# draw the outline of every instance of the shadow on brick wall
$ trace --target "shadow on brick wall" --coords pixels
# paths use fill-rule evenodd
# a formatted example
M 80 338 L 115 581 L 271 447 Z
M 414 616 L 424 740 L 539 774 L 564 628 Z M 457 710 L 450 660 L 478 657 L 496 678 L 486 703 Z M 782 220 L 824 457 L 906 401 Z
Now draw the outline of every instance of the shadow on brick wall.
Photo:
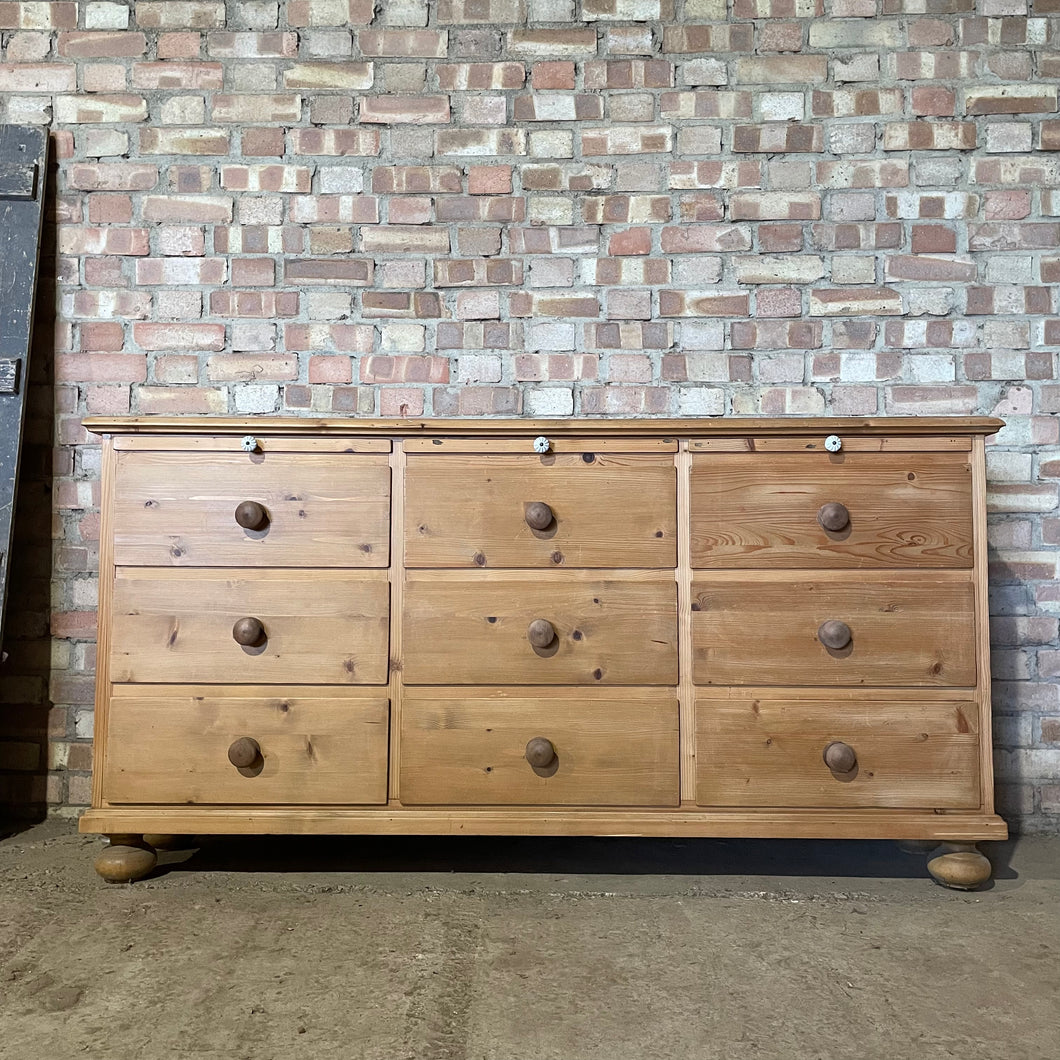
M 35 307 L 25 430 L 14 520 L 3 650 L 8 657 L 0 666 L 0 821 L 6 834 L 45 817 L 48 803 L 49 725 L 54 723 L 49 685 L 51 660 L 50 618 L 51 614 L 53 446 L 54 426 L 54 360 L 56 317 L 55 178 L 56 162 L 51 156 Z

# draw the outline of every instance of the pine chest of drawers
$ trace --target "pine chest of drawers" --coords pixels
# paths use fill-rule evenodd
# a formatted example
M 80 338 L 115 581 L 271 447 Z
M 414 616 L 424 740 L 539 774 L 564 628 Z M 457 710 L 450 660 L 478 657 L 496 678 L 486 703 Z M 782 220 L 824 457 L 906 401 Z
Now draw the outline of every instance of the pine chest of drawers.
M 135 879 L 154 866 L 150 835 L 232 833 L 408 833 L 895 838 L 953 845 L 931 864 L 938 879 L 968 885 L 990 871 L 971 843 L 1007 834 L 992 805 L 983 440 L 1001 424 L 991 419 L 510 421 L 96 418 L 85 425 L 104 437 L 94 800 L 80 828 L 112 837 L 96 866 L 108 879 Z

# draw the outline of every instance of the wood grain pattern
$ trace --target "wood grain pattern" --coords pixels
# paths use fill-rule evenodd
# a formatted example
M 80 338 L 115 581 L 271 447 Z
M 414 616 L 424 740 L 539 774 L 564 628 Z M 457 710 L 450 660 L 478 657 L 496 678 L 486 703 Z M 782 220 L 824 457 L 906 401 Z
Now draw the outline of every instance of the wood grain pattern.
M 489 568 L 508 567 L 672 568 L 676 561 L 676 475 L 672 457 L 600 454 L 589 450 L 569 455 L 409 455 L 405 489 L 406 521 L 406 564 L 411 567 Z M 526 504 L 537 501 L 550 505 L 555 521 L 543 530 L 531 530 L 525 519 Z
M 677 810 L 621 808 L 613 810 L 539 807 L 519 809 L 389 807 L 368 809 L 323 806 L 303 809 L 263 807 L 235 809 L 137 807 L 90 809 L 79 820 L 79 830 L 85 833 L 130 831 L 193 834 L 513 835 L 572 836 L 773 838 L 871 838 L 875 839 L 1004 840 L 1008 834 L 1005 822 L 997 815 L 963 811 L 859 810 Z
M 385 571 L 164 570 L 120 567 L 115 578 L 112 627 L 111 680 L 119 682 L 217 682 L 386 684 L 388 672 L 388 585 Z M 261 648 L 245 648 L 233 641 L 232 628 L 237 619 L 249 616 L 262 620 L 268 638 Z
M 452 454 L 502 454 L 536 456 L 533 443 L 537 435 L 528 430 L 517 437 L 413 437 L 402 440 L 402 448 L 409 454 L 445 453 Z M 548 439 L 550 443 L 549 455 L 581 454 L 586 451 L 598 453 L 672 453 L 677 451 L 678 441 L 673 437 L 614 436 L 608 437 L 569 436 L 553 433 Z
M 255 436 L 259 446 L 258 454 L 297 453 L 388 454 L 393 444 L 386 438 L 276 436 L 271 433 L 256 433 L 252 427 L 246 432 Z M 241 436 L 230 434 L 197 436 L 153 434 L 118 434 L 114 439 L 116 449 L 123 451 L 150 452 L 200 452 L 242 454 Z
M 825 436 L 832 434 L 932 437 L 936 436 L 993 434 L 1005 424 L 1003 420 L 986 416 L 860 417 L 728 417 L 688 419 L 644 418 L 495 419 L 488 417 L 414 419 L 410 418 L 373 419 L 324 417 L 102 416 L 85 417 L 84 428 L 97 433 L 200 434 L 237 433 L 324 436 L 336 434 L 362 435 L 385 434 L 403 438 L 422 436 L 509 437 L 514 433 L 565 436 L 636 436 L 653 438 L 662 435 L 691 438 L 733 435 Z
M 409 571 L 405 587 L 404 620 L 404 679 L 407 684 L 498 684 L 675 685 L 678 677 L 676 587 L 672 572 L 481 572 L 473 576 L 461 572 Z M 550 648 L 536 651 L 527 640 L 528 624 L 539 617 L 551 622 L 557 637 Z
M 692 458 L 692 565 L 702 568 L 774 568 L 971 567 L 972 561 L 971 467 L 967 455 L 943 453 L 925 455 L 752 453 L 699 455 Z M 825 531 L 817 522 L 817 510 L 829 502 L 841 502 L 850 512 L 849 526 L 838 532 Z
M 117 564 L 165 566 L 387 567 L 389 558 L 390 472 L 386 456 L 310 454 L 177 453 L 123 452 L 118 456 L 115 528 L 115 557 Z M 269 525 L 262 531 L 245 530 L 234 521 L 234 508 L 247 499 L 264 505 L 269 514 Z
M 769 435 L 758 437 L 745 436 L 693 438 L 688 444 L 692 452 L 773 453 L 797 452 L 829 454 L 825 446 L 826 436 L 835 432 L 836 428 L 815 434 L 786 437 Z M 914 453 L 960 451 L 968 453 L 971 449 L 971 438 L 962 435 L 944 436 L 898 436 L 892 437 L 857 433 L 841 436 L 841 454 L 870 452 L 879 453 L 910 452 Z
M 833 696 L 831 690 L 815 690 L 816 698 L 787 698 L 782 690 L 772 690 L 765 696 L 735 693 L 719 699 L 701 691 L 697 696 L 697 801 L 708 806 L 947 808 L 976 808 L 979 804 L 977 707 L 972 696 L 948 702 L 883 699 L 864 691 L 857 698 Z M 858 763 L 849 774 L 836 775 L 824 764 L 823 751 L 835 740 L 852 746 Z
M 110 722 L 111 749 L 103 781 L 103 795 L 109 803 L 267 804 L 384 804 L 387 797 L 387 753 L 388 707 L 385 692 L 363 696 L 306 694 L 298 687 L 272 689 L 267 696 L 244 697 L 228 689 L 215 689 L 212 694 L 196 695 L 179 688 L 165 689 L 137 686 L 130 695 L 113 699 Z M 227 758 L 228 747 L 240 737 L 251 737 L 261 746 L 261 769 L 236 769 Z
M 884 574 L 838 571 L 806 573 L 794 572 L 722 572 L 695 575 L 693 586 L 694 681 L 702 685 L 767 685 L 976 686 L 974 588 L 970 573 L 939 571 L 895 571 Z M 850 647 L 837 652 L 823 647 L 816 638 L 819 625 L 833 619 L 848 623 L 854 635 Z
M 973 466 L 974 580 L 976 623 L 974 647 L 978 677 L 977 699 L 980 731 L 986 734 L 992 733 L 991 669 L 988 535 L 986 497 L 987 492 L 986 473 L 985 439 L 977 436 L 973 441 Z M 994 805 L 993 754 L 991 739 L 983 739 L 980 746 L 981 810 L 992 814 Z
M 527 689 L 495 689 L 488 695 L 478 691 L 410 689 L 405 694 L 402 722 L 401 787 L 403 804 L 483 805 L 675 806 L 679 801 L 677 700 L 673 693 L 618 690 L 603 695 L 599 690 L 562 689 L 539 694 Z M 529 740 L 544 736 L 555 748 L 554 768 L 533 769 L 524 756 Z

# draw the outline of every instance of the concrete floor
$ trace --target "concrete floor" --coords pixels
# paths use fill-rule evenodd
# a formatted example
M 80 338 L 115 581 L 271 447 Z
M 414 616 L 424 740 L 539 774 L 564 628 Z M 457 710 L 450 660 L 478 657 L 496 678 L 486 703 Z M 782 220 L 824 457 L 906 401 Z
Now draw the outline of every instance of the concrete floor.
M 101 841 L 76 835 L 72 823 L 55 819 L 0 841 L 0 1058 L 15 1060 L 224 1058 L 228 1060 L 648 1060 L 1055 1060 L 1060 1054 L 1060 838 L 984 845 L 998 869 L 993 888 L 971 895 L 942 889 L 925 877 L 923 858 L 901 854 L 892 843 L 479 839 L 213 839 L 195 851 L 163 853 L 155 876 L 130 886 L 105 885 L 90 868 Z

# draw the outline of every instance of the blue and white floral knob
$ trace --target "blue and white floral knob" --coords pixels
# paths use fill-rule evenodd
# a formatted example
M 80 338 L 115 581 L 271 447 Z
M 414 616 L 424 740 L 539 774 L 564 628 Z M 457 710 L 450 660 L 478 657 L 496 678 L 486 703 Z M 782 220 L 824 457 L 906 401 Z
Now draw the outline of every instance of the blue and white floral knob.
M 543 454 L 548 452 L 550 448 L 550 442 L 548 438 L 544 436 L 539 436 L 534 439 L 533 445 L 534 453 Z
M 840 451 L 842 447 L 842 441 L 840 437 L 836 435 L 829 435 L 825 440 L 825 447 L 828 452 L 834 453 Z
M 240 446 L 243 452 L 252 453 L 257 451 L 259 447 L 258 441 L 255 436 L 247 435 L 241 439 Z

